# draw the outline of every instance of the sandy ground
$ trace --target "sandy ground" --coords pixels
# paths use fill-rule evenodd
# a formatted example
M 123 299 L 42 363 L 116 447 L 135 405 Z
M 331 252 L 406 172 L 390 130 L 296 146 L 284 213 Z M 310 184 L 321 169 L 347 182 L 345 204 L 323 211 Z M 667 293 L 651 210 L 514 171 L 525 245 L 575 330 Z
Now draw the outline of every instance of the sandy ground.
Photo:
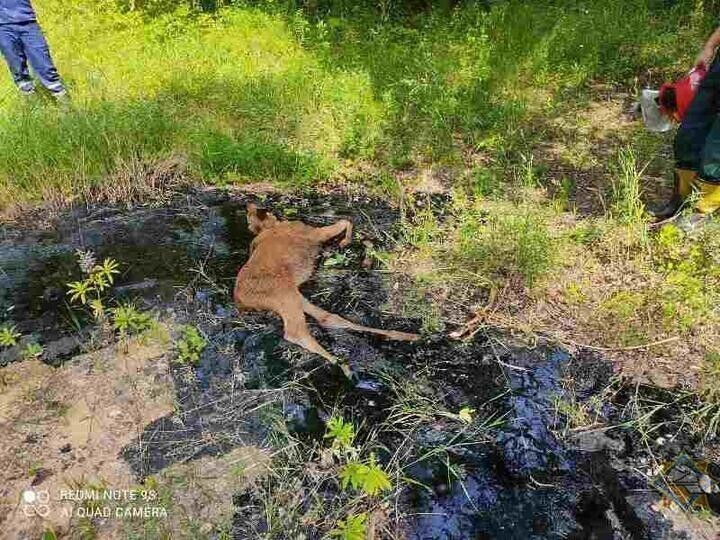
M 261 471 L 262 454 L 253 449 L 239 448 L 220 458 L 204 458 L 188 464 L 177 464 L 141 485 L 120 455 L 122 449 L 136 438 L 149 423 L 173 411 L 175 395 L 165 350 L 159 345 L 131 343 L 125 353 L 123 346 L 113 346 L 74 358 L 56 370 L 37 360 L 16 362 L 0 370 L 0 463 L 0 537 L 7 540 L 36 539 L 45 531 L 52 530 L 60 538 L 90 526 L 100 539 L 124 537 L 123 531 L 153 528 L 181 538 L 189 520 L 197 530 L 210 530 L 219 522 L 229 522 L 232 515 L 232 493 L 250 476 Z M 101 497 L 108 500 L 88 502 L 91 497 Z M 112 514 L 106 520 L 101 512 Z
M 74 502 L 70 499 L 70 490 L 104 486 L 110 489 L 130 489 L 136 482 L 128 466 L 118 455 L 121 449 L 135 438 L 147 423 L 168 413 L 173 409 L 173 391 L 163 350 L 157 346 L 133 344 L 127 354 L 118 353 L 114 346 L 89 354 L 76 357 L 57 370 L 37 360 L 16 362 L 0 370 L 4 388 L 0 398 L 0 460 L 4 465 L 0 473 L 2 516 L 0 524 L 5 538 L 37 538 L 42 531 L 50 529 L 61 535 L 67 532 L 73 517 Z M 38 500 L 30 503 L 22 497 L 34 498 Z

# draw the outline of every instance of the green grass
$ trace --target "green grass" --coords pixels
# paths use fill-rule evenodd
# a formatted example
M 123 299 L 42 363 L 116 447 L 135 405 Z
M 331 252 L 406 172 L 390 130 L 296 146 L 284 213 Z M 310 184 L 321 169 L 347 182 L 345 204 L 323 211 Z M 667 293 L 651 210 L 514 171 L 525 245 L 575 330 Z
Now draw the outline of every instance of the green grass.
M 547 221 L 553 213 L 551 208 L 523 202 L 518 203 L 496 202 L 456 195 L 453 201 L 453 214 L 442 223 L 429 211 L 419 213 L 408 227 L 406 238 L 418 255 L 432 260 L 441 281 L 459 279 L 481 286 L 501 287 L 506 283 L 514 280 L 531 287 L 551 269 L 558 250 Z M 435 278 L 415 276 L 432 282 Z M 408 295 L 407 302 L 411 302 L 412 297 Z
M 426 161 L 457 163 L 462 151 L 488 152 L 502 163 L 514 161 L 545 133 L 544 121 L 582 98 L 586 86 L 597 79 L 632 87 L 635 76 L 651 70 L 674 74 L 682 71 L 686 43 L 708 32 L 712 17 L 685 0 L 669 6 L 653 0 L 609 0 L 581 5 L 560 2 L 552 5 L 509 1 L 419 12 L 407 3 L 375 11 L 371 4 L 322 3 L 316 11 L 299 11 L 294 3 L 259 2 L 250 8 L 238 3 L 210 14 L 191 11 L 184 2 L 171 11 L 167 2 L 136 3 L 147 11 L 122 11 L 131 4 L 92 0 L 37 0 L 36 6 L 60 70 L 73 95 L 73 109 L 64 112 L 44 98 L 23 104 L 6 76 L 0 85 L 0 208 L 15 202 L 81 197 L 136 162 L 152 164 L 177 154 L 190 157 L 188 173 L 195 181 L 227 183 L 267 180 L 281 184 L 307 185 L 334 177 L 357 161 L 367 161 L 385 171 Z M 372 183 L 387 177 L 381 173 L 363 181 Z
M 191 16 L 183 10 L 149 22 L 133 14 L 121 14 L 106 3 L 80 2 L 64 3 L 48 0 L 37 5 L 61 72 L 69 85 L 74 107 L 67 112 L 42 99 L 23 104 L 6 78 L 0 88 L 0 204 L 60 196 L 66 199 L 84 192 L 90 186 L 104 182 L 127 163 L 136 160 L 152 163 L 176 154 L 188 155 L 197 180 L 267 180 L 297 184 L 326 178 L 340 155 L 362 154 L 378 121 L 378 108 L 364 74 L 324 69 L 316 58 L 298 44 L 289 25 L 281 18 L 252 9 L 228 9 L 214 18 Z
M 627 223 L 637 223 L 643 219 L 645 211 L 641 198 L 641 180 L 643 169 L 638 166 L 635 153 L 629 147 L 619 150 L 618 157 L 618 166 L 613 170 L 611 212 L 613 217 Z
M 457 265 L 491 279 L 520 277 L 531 287 L 536 280 L 547 272 L 552 264 L 553 252 L 552 240 L 542 216 L 532 209 L 519 207 L 485 216 L 475 213 L 462 213 L 458 231 L 459 237 L 457 244 L 451 249 Z

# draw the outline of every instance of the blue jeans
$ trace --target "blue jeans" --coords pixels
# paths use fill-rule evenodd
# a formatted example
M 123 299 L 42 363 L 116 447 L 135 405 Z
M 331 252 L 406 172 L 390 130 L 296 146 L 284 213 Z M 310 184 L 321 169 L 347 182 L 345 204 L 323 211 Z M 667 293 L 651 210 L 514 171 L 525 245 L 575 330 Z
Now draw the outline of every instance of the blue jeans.
M 15 83 L 22 93 L 33 93 L 35 85 L 28 68 L 28 61 L 36 75 L 45 88 L 55 95 L 61 95 L 66 92 L 50 54 L 49 46 L 39 26 L 35 20 L 23 23 L 0 24 L 0 51 L 6 60 Z

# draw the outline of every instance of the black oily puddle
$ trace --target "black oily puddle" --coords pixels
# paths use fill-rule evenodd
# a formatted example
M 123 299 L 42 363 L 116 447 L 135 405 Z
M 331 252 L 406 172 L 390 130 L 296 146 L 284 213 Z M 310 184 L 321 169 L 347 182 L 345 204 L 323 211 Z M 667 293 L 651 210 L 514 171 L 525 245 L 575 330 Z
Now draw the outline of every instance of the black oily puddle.
M 237 270 L 245 262 L 252 236 L 247 229 L 245 214 L 246 197 L 230 197 L 224 192 L 205 191 L 163 207 L 142 207 L 133 209 L 103 208 L 70 212 L 54 220 L 50 228 L 40 230 L 0 227 L 0 322 L 15 325 L 24 338 L 20 346 L 0 352 L 0 366 L 16 360 L 23 345 L 30 340 L 40 341 L 45 347 L 44 361 L 55 366 L 79 351 L 89 322 L 86 310 L 70 306 L 67 293 L 69 283 L 83 278 L 76 257 L 77 249 L 94 251 L 98 262 L 109 256 L 119 262 L 121 272 L 107 296 L 109 305 L 114 301 L 132 301 L 141 308 L 173 310 L 181 292 L 190 291 L 201 299 L 230 291 Z M 291 218 L 298 213 L 312 215 L 315 225 L 331 223 L 338 212 L 349 216 L 362 212 L 373 222 L 384 224 L 395 217 L 393 211 L 376 203 L 371 207 L 361 201 L 337 197 L 315 198 L 270 195 L 259 200 Z
M 107 297 L 121 301 L 133 301 L 145 308 L 166 305 L 193 276 L 191 271 L 206 261 L 211 261 L 207 269 L 213 276 L 228 273 L 243 260 L 249 240 L 246 228 L 238 222 L 227 228 L 228 218 L 235 218 L 234 209 L 230 204 L 210 205 L 200 203 L 185 207 L 140 209 L 126 213 L 108 209 L 84 215 L 80 213 L 65 216 L 53 230 L 39 233 L 16 231 L 6 232 L 6 238 L 0 245 L 0 313 L 7 320 L 15 324 L 20 332 L 38 340 L 46 346 L 45 361 L 56 364 L 77 352 L 80 344 L 77 338 L 89 321 L 85 310 L 70 307 L 67 295 L 68 283 L 83 278 L 77 260 L 76 250 L 92 250 L 99 262 L 108 257 L 117 260 L 121 271 Z
M 463 343 L 436 336 L 413 344 L 384 341 L 372 336 L 313 328 L 313 333 L 336 356 L 348 359 L 358 379 L 351 385 L 336 368 L 283 341 L 280 321 L 269 313 L 237 314 L 229 296 L 236 271 L 246 261 L 250 239 L 243 214 L 247 197 L 212 191 L 196 194 L 165 207 L 128 210 L 106 209 L 69 215 L 51 232 L 3 230 L 5 239 L 0 243 L 0 304 L 4 318 L 13 321 L 24 334 L 34 333 L 51 351 L 44 360 L 57 364 L 73 354 L 83 341 L 65 298 L 66 283 L 80 278 L 74 249 L 92 249 L 100 257 L 115 257 L 123 271 L 111 293 L 199 327 L 210 341 L 197 367 L 173 365 L 172 372 L 177 394 L 178 411 L 147 426 L 136 443 L 124 448 L 123 455 L 140 479 L 173 464 L 224 452 L 247 444 L 272 445 L 272 422 L 283 421 L 298 437 L 321 440 L 328 415 L 337 407 L 358 426 L 360 440 L 386 419 L 388 410 L 398 403 L 398 388 L 411 383 L 439 409 L 455 412 L 470 406 L 478 417 L 499 421 L 481 437 L 467 436 L 458 422 L 441 418 L 413 432 L 411 445 L 415 463 L 403 472 L 418 483 L 404 489 L 398 502 L 403 536 L 413 539 L 550 538 L 679 538 L 650 506 L 659 498 L 639 471 L 646 467 L 647 451 L 632 429 L 599 432 L 571 442 L 555 436 L 564 419 L 554 404 L 572 391 L 583 404 L 607 386 L 613 370 L 599 356 L 573 356 L 547 345 L 531 349 L 505 345 L 506 335 L 489 333 Z M 343 260 L 329 268 L 326 264 L 302 291 L 317 305 L 366 325 L 412 331 L 418 322 L 382 314 L 389 280 L 381 272 L 363 269 L 367 248 L 389 246 L 398 214 L 382 202 L 365 198 L 269 196 L 263 203 L 281 215 L 323 226 L 341 217 L 353 217 L 357 233 Z M 250 492 L 238 495 L 234 537 L 253 538 L 265 528 L 259 503 Z M 619 424 L 631 393 L 623 389 L 599 411 L 601 422 Z M 700 442 L 683 436 L 654 452 L 670 460 L 683 450 L 694 456 Z M 384 430 L 380 441 L 389 449 L 408 443 L 401 434 Z M 658 389 L 642 388 L 653 399 L 661 399 Z M 306 538 L 321 538 L 321 532 L 308 530 Z M 426 201 L 441 212 L 442 201 Z M 460 481 L 450 473 L 447 465 L 460 473 Z M 52 343 L 72 341 L 65 349 Z
M 556 400 L 568 397 L 567 380 L 579 379 L 573 391 L 583 404 L 608 385 L 613 371 L 606 361 L 592 356 L 574 358 L 560 349 L 544 346 L 531 350 L 498 346 L 504 335 L 479 337 L 466 344 L 435 337 L 415 346 L 340 334 L 325 337 L 324 344 L 336 354 L 347 353 L 360 381 L 350 386 L 332 368 L 307 373 L 305 396 L 283 402 L 284 419 L 297 434 L 321 438 L 329 412 L 338 409 L 360 427 L 359 440 L 385 419 L 387 410 L 397 403 L 397 386 L 417 383 L 422 394 L 442 409 L 452 412 L 471 406 L 478 417 L 498 420 L 498 425 L 480 437 L 465 436 L 458 422 L 440 419 L 415 431 L 409 444 L 405 434 L 382 431 L 379 440 L 390 452 L 379 452 L 380 461 L 387 460 L 395 448 L 412 446 L 411 466 L 402 472 L 412 481 L 402 493 L 396 508 L 402 513 L 402 537 L 417 540 L 486 539 L 685 538 L 673 532 L 671 524 L 651 508 L 660 499 L 640 471 L 647 466 L 648 455 L 632 430 L 592 433 L 571 443 L 555 436 L 565 420 L 556 411 Z M 269 530 L 261 511 L 262 503 L 250 489 L 236 497 L 235 538 L 254 538 Z M 623 402 L 631 397 L 621 392 L 616 403 L 605 403 L 598 419 L 609 424 L 620 424 Z M 699 441 L 680 437 L 674 444 L 654 452 L 668 459 L 700 447 Z M 336 486 L 324 486 L 324 491 L 313 488 L 313 497 L 322 496 L 329 502 L 337 497 Z M 307 538 L 323 538 L 319 531 L 304 531 Z M 272 374 L 265 389 L 282 383 Z M 253 350 L 258 342 L 244 342 L 244 351 Z M 657 389 L 645 388 L 640 391 L 655 395 Z M 669 436 L 674 427 L 656 434 Z M 460 479 L 448 469 L 461 472 Z

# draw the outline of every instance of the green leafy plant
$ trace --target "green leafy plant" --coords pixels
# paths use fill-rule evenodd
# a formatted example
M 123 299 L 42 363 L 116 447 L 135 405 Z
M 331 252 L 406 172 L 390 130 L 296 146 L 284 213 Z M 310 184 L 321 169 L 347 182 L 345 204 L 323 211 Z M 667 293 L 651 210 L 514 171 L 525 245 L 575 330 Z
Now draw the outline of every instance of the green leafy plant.
M 139 334 L 148 330 L 152 327 L 153 320 L 150 314 L 141 312 L 133 304 L 123 304 L 109 310 L 111 314 L 113 328 L 123 337 L 134 334 Z
M 17 331 L 15 326 L 7 323 L 0 327 L 0 346 L 5 347 L 11 347 L 17 345 L 18 340 L 22 335 Z
M 43 346 L 36 342 L 29 342 L 22 351 L 21 354 L 24 359 L 39 358 L 44 352 Z
M 57 535 L 55 533 L 52 529 L 47 529 L 40 535 L 40 540 L 55 540 L 57 539 Z
M 355 437 L 355 430 L 353 424 L 349 422 L 345 422 L 343 418 L 338 416 L 334 416 L 328 420 L 326 433 L 323 438 L 332 439 L 332 449 L 337 452 L 345 452 L 352 448 L 352 444 Z
M 88 280 L 76 281 L 67 284 L 68 288 L 68 293 L 72 302 L 79 302 L 84 305 L 88 302 L 87 296 L 93 291 L 92 283 Z
M 67 284 L 68 289 L 67 293 L 71 301 L 89 307 L 94 318 L 99 322 L 105 318 L 105 307 L 103 302 L 102 293 L 114 283 L 114 275 L 119 273 L 119 264 L 113 259 L 107 258 L 100 264 L 96 264 L 94 254 L 90 251 L 76 250 L 78 263 L 86 277 L 82 280 L 71 282 Z
M 665 224 L 658 232 L 654 239 L 654 258 L 657 265 L 663 269 L 670 270 L 679 262 L 685 259 L 685 252 L 684 248 L 687 244 L 683 231 L 673 224 Z
M 344 520 L 339 521 L 336 528 L 332 529 L 329 534 L 331 538 L 337 538 L 343 540 L 364 540 L 366 537 L 366 521 L 367 517 L 366 513 L 359 513 L 361 514 L 347 516 Z
M 344 489 L 349 485 L 355 489 L 360 490 L 370 496 L 374 496 L 383 491 L 391 490 L 392 485 L 386 472 L 376 463 L 374 455 L 372 453 L 368 462 L 363 462 L 355 460 L 349 462 L 342 468 L 339 475 L 341 480 L 341 484 Z
M 200 333 L 197 328 L 188 325 L 181 328 L 181 337 L 177 344 L 178 355 L 177 360 L 181 363 L 194 365 L 198 363 L 200 356 L 207 345 L 207 341 Z

